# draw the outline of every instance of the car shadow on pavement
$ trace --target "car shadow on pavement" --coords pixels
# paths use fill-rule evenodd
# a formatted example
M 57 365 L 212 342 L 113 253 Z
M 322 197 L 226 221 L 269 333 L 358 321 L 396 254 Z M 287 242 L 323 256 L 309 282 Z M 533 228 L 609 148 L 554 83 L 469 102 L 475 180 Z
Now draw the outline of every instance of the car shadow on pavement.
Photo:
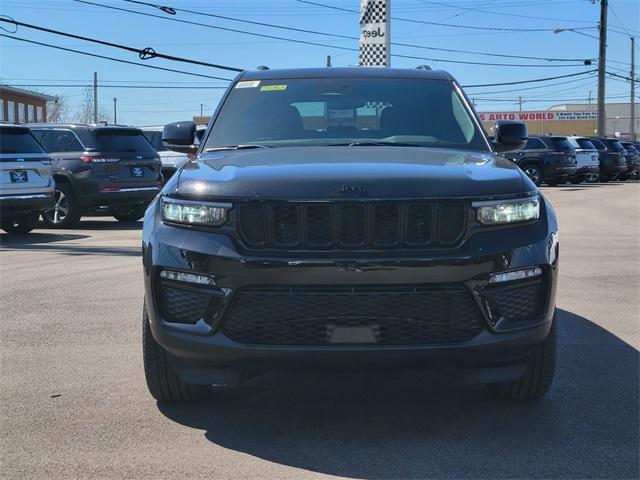
M 557 375 L 552 389 L 544 400 L 528 403 L 512 403 L 491 399 L 480 386 L 466 385 L 438 374 L 417 372 L 391 373 L 277 373 L 261 376 L 236 388 L 217 391 L 211 399 L 188 405 L 158 404 L 160 412 L 179 424 L 202 430 L 209 441 L 219 446 L 254 456 L 272 462 L 320 473 L 358 478 L 634 478 L 638 475 L 639 367 L 637 350 L 585 318 L 559 310 L 559 357 Z
M 143 223 L 142 221 L 128 222 L 121 222 L 110 218 L 106 218 L 103 220 L 81 220 L 74 228 L 74 230 L 103 230 L 107 231 L 124 230 L 142 230 Z
M 61 231 L 60 233 L 49 233 L 33 232 L 26 234 L 12 234 L 12 235 L 0 233 L 0 247 L 9 246 L 17 247 L 28 246 L 35 246 L 35 245 L 66 241 L 81 240 L 89 237 L 89 235 L 67 234 Z

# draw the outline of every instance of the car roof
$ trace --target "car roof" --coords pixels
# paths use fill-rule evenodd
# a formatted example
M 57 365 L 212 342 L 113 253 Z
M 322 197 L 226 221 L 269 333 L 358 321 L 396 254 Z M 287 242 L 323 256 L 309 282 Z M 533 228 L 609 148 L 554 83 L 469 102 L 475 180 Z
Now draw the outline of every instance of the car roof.
M 100 124 L 85 124 L 63 123 L 33 123 L 25 125 L 29 128 L 49 128 L 53 129 L 57 128 L 74 129 L 101 130 L 140 130 L 140 128 L 132 126 L 124 125 L 107 125 L 99 123 Z
M 422 78 L 455 81 L 452 75 L 445 71 L 439 70 L 432 70 L 421 68 L 410 69 L 404 68 L 376 68 L 354 67 L 326 67 L 324 68 L 297 68 L 293 69 L 253 70 L 242 72 L 237 78 L 237 80 L 262 80 L 288 78 L 290 79 L 315 78 L 334 78 L 347 77 L 370 78 Z
M 9 124 L 5 123 L 0 123 L 0 130 L 8 131 L 6 130 L 13 131 L 23 132 L 25 133 L 31 131 L 26 127 L 22 125 Z

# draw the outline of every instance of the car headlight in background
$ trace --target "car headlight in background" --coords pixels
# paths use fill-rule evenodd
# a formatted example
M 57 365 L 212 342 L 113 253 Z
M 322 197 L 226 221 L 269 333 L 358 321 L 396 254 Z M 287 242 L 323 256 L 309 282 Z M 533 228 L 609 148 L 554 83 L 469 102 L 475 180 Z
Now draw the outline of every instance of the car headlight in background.
M 191 201 L 163 197 L 161 206 L 162 210 L 162 220 L 168 222 L 190 225 L 205 226 L 212 226 L 217 227 L 222 225 L 226 222 L 228 211 L 232 208 L 232 204 L 226 203 Z
M 540 217 L 540 207 L 539 196 L 529 198 L 497 201 L 475 202 L 471 205 L 477 210 L 477 220 L 484 225 L 495 225 L 524 222 L 536 220 Z

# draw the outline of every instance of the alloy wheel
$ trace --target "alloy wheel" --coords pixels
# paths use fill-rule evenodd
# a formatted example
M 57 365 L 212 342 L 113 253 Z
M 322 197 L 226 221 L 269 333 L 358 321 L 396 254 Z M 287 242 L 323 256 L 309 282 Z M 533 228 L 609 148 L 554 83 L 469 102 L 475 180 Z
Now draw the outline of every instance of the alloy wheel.
M 539 172 L 537 168 L 533 167 L 527 167 L 524 171 L 525 171 L 525 173 L 536 185 L 539 184 L 540 178 Z
M 48 221 L 54 224 L 58 224 L 64 222 L 68 214 L 69 210 L 69 201 L 67 197 L 63 192 L 59 190 L 55 190 L 55 203 L 53 207 L 45 211 L 45 215 Z

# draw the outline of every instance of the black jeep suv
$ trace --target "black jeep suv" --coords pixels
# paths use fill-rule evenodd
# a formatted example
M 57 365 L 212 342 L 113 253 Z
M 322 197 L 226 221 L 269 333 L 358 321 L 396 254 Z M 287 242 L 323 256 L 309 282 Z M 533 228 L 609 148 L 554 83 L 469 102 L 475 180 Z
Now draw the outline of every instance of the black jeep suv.
M 84 125 L 62 124 L 31 124 L 30 129 L 49 154 L 53 163 L 55 183 L 55 205 L 43 213 L 43 221 L 51 228 L 67 228 L 75 225 L 85 211 L 98 207 L 109 207 L 113 216 L 120 221 L 136 221 L 142 217 L 147 206 L 162 188 L 161 162 L 158 155 L 144 135 L 142 131 L 136 128 L 98 124 Z
M 628 170 L 627 162 L 626 151 L 618 139 L 614 139 L 602 137 L 591 137 L 592 144 L 597 148 L 599 153 L 600 175 L 600 181 L 606 182 L 610 180 L 614 180 L 625 175 Z
M 529 177 L 537 186 L 541 185 L 545 180 L 551 187 L 565 182 L 578 171 L 576 159 L 576 152 L 567 138 L 559 136 L 543 136 L 539 137 L 529 137 L 525 147 L 521 150 L 508 152 L 504 155 L 515 162 Z
M 556 342 L 555 301 L 559 251 L 556 216 L 550 204 L 521 170 L 496 152 L 522 147 L 528 134 L 523 123 L 497 123 L 495 143 L 491 143 L 458 83 L 446 72 L 424 70 L 332 68 L 243 72 L 231 85 L 213 116 L 196 156 L 171 178 L 145 214 L 143 230 L 145 297 L 143 316 L 144 367 L 150 393 L 160 401 L 178 401 L 201 397 L 211 385 L 234 385 L 249 376 L 269 370 L 435 368 L 469 381 L 489 384 L 491 392 L 509 399 L 538 399 L 548 391 L 554 372 Z M 171 148 L 192 151 L 195 124 L 186 122 L 166 125 L 162 137 Z

